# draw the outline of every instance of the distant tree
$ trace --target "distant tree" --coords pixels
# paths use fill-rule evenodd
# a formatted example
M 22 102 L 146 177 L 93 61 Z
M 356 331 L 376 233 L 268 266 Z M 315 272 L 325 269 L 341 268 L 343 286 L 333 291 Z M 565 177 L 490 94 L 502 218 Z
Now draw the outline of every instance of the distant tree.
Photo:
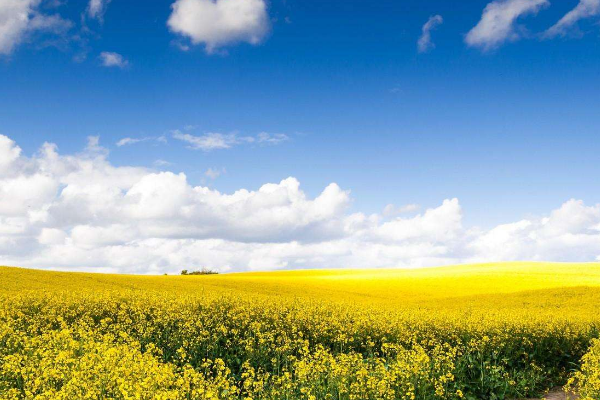
M 207 268 L 205 267 L 204 266 L 201 270 L 197 271 L 193 271 L 183 270 L 181 271 L 181 275 L 209 275 L 218 274 L 218 272 Z

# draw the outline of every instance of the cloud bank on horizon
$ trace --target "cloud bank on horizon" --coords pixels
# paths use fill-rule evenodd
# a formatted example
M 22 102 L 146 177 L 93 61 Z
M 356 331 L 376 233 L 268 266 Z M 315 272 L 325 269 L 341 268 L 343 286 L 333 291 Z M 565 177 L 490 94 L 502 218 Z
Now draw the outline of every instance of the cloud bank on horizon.
M 0 134 L 0 264 L 79 271 L 134 273 L 176 273 L 182 269 L 206 267 L 221 271 L 243 271 L 306 268 L 345 268 L 419 267 L 472 262 L 521 260 L 567 261 L 600 261 L 600 205 L 589 206 L 576 199 L 569 200 L 544 216 L 506 223 L 490 229 L 464 226 L 462 209 L 458 199 L 445 199 L 439 206 L 419 213 L 416 205 L 397 206 L 389 205 L 379 214 L 367 215 L 360 212 L 349 212 L 350 192 L 331 182 L 316 198 L 308 198 L 297 179 L 290 177 L 276 183 L 266 183 L 257 190 L 240 189 L 228 195 L 206 187 L 189 185 L 185 175 L 133 166 L 113 166 L 109 160 L 108 150 L 101 146 L 97 137 L 90 137 L 87 148 L 77 154 L 61 155 L 54 144 L 46 143 L 31 158 L 24 155 L 16 142 Z

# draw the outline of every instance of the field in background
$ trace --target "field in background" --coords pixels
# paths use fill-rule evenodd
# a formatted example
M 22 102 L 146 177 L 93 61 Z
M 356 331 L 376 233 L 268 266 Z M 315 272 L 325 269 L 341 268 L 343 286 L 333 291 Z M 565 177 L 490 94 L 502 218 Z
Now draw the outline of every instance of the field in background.
M 600 264 L 505 263 L 414 270 L 308 271 L 192 276 L 130 276 L 49 272 L 0 267 L 0 399 L 102 398 L 227 399 L 505 399 L 533 396 L 568 381 L 590 399 L 600 399 L 600 345 L 589 349 L 600 328 Z

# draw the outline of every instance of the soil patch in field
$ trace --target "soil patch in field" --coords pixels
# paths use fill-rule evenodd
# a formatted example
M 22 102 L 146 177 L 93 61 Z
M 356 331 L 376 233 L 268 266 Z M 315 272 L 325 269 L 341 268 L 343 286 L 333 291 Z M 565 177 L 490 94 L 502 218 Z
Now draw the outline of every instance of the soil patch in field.
M 570 393 L 567 398 L 567 395 L 563 390 L 559 389 L 555 389 L 542 398 L 542 400 L 575 400 L 579 399 L 579 396 L 575 395 L 576 394 Z M 541 400 L 539 399 L 526 399 L 529 400 Z

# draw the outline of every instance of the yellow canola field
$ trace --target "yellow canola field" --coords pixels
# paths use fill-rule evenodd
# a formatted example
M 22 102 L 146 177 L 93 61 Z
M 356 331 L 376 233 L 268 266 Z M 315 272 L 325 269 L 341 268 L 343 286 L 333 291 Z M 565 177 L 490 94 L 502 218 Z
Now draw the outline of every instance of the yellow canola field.
M 299 271 L 194 276 L 131 276 L 52 272 L 0 267 L 0 399 L 371 399 L 511 399 L 542 395 L 546 389 L 567 383 L 588 399 L 600 399 L 600 342 L 596 341 L 600 326 L 600 264 L 503 263 L 410 270 L 359 270 Z

